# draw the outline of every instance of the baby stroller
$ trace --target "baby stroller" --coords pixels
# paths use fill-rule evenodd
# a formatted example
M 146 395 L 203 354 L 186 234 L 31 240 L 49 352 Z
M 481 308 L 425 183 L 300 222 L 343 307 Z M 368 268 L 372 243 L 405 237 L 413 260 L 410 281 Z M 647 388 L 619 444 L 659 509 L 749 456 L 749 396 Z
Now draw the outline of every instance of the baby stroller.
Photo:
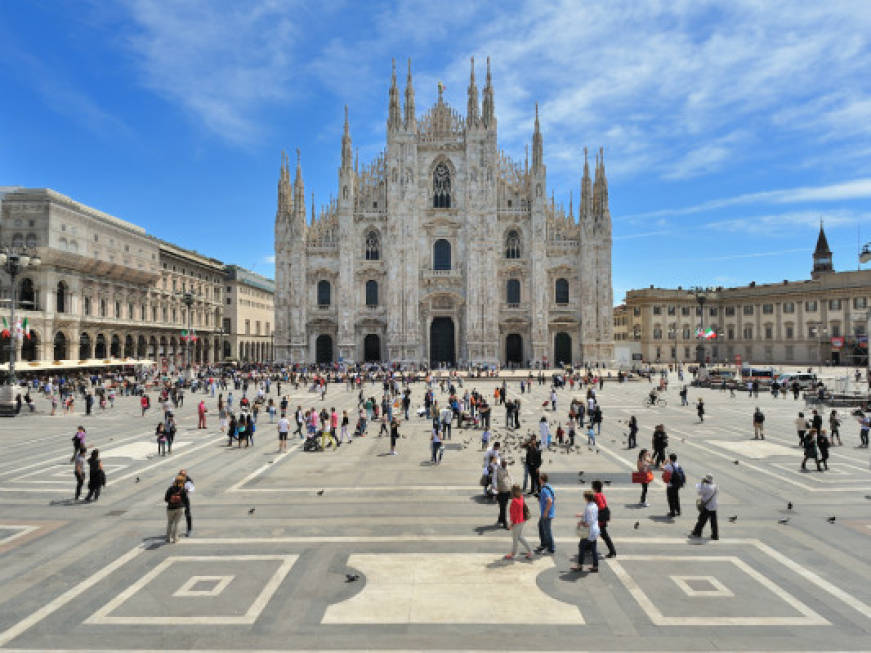
M 323 451 L 323 448 L 320 443 L 320 439 L 314 436 L 312 437 L 307 437 L 304 442 L 303 451 L 308 452 L 316 452 Z

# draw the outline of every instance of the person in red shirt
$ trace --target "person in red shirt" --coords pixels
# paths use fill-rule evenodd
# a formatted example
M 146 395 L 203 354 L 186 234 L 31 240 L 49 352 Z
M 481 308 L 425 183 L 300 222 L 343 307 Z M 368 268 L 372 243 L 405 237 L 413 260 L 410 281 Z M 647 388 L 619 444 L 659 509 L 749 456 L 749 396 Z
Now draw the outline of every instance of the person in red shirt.
M 207 410 L 204 401 L 205 400 L 201 400 L 198 406 L 198 429 L 206 429 L 206 414 Z
M 504 556 L 505 559 L 510 560 L 514 558 L 517 553 L 519 543 L 523 545 L 527 552 L 526 555 L 527 560 L 532 558 L 532 551 L 526 539 L 522 534 L 523 526 L 527 520 L 524 515 L 524 500 L 522 491 L 519 485 L 514 484 L 511 489 L 512 498 L 509 510 L 509 516 L 511 525 L 512 541 L 512 551 Z
M 607 546 L 609 552 L 606 557 L 610 558 L 616 557 L 617 553 L 609 534 L 607 530 L 607 524 L 610 519 L 610 511 L 603 491 L 603 483 L 599 480 L 594 480 L 591 485 L 594 492 L 594 499 L 598 507 L 598 516 L 600 536 Z

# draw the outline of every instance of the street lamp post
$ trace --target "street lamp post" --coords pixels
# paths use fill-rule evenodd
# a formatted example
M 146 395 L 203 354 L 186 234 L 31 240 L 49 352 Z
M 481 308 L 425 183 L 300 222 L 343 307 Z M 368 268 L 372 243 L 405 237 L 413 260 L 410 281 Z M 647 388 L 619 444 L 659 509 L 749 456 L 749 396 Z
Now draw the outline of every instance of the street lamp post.
M 193 292 L 186 291 L 181 294 L 182 303 L 187 307 L 187 323 L 188 321 L 187 335 L 185 341 L 185 351 L 186 373 L 187 377 L 190 378 L 192 369 L 191 351 L 192 327 L 192 312 L 191 308 L 195 300 Z
M 17 289 L 16 278 L 23 270 L 39 266 L 41 262 L 38 256 L 32 254 L 27 250 L 7 247 L 0 251 L 0 265 L 10 277 L 11 285 L 10 325 L 11 331 L 9 341 L 9 367 L 8 382 L 0 387 L 0 414 L 10 416 L 15 414 L 14 398 L 15 374 L 16 342 L 17 337 L 15 312 L 17 300 Z
M 699 331 L 697 334 L 696 361 L 700 367 L 705 365 L 705 348 L 703 343 L 704 323 L 704 305 L 708 299 L 707 294 L 707 289 L 699 287 L 697 287 L 689 291 L 694 295 L 695 299 L 699 306 Z

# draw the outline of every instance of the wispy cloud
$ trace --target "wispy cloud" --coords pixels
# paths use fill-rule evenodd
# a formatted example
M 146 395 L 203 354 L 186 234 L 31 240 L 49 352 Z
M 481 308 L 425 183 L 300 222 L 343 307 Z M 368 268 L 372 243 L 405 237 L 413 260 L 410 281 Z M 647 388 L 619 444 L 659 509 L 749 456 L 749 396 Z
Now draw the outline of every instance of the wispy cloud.
M 142 83 L 160 95 L 181 106 L 206 127 L 230 142 L 244 144 L 257 138 L 260 132 L 257 120 L 258 111 L 267 103 L 289 100 L 293 94 L 290 83 L 295 69 L 289 55 L 300 32 L 292 20 L 294 3 L 275 0 L 247 3 L 212 0 L 193 0 L 181 3 L 167 3 L 156 0 L 128 0 L 127 4 L 136 29 L 124 39 L 141 73 Z
M 659 210 L 624 216 L 624 219 L 631 219 L 687 215 L 726 208 L 733 206 L 753 204 L 782 204 L 816 202 L 833 202 L 871 198 L 871 177 L 818 186 L 810 186 L 743 194 L 732 197 L 716 199 L 685 207 Z
M 790 249 L 782 249 L 763 252 L 732 254 L 726 255 L 691 259 L 697 261 L 722 261 L 748 259 L 777 256 L 781 256 L 796 253 L 807 253 L 807 248 L 794 248 Z M 720 281 L 723 279 L 728 279 L 728 277 L 716 277 L 715 280 Z
M 276 259 L 275 260 L 275 255 L 265 255 L 262 260 L 264 264 L 274 264 Z
M 709 222 L 704 226 L 710 229 L 722 231 L 755 234 L 780 235 L 791 234 L 796 227 L 809 228 L 817 228 L 822 217 L 819 211 L 798 211 L 775 214 L 747 216 Z M 826 226 L 854 225 L 860 223 L 871 221 L 871 214 L 846 210 L 826 211 L 825 220 Z

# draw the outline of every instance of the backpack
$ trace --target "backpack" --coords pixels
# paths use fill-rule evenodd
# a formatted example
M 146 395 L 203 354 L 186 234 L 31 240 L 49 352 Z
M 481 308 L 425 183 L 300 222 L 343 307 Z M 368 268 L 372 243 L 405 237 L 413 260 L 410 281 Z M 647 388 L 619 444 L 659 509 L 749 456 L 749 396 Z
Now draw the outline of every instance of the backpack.
M 683 469 L 679 465 L 673 469 L 671 479 L 671 483 L 673 487 L 677 488 L 681 488 L 685 485 L 686 481 L 686 477 Z
M 169 508 L 179 508 L 183 506 L 182 489 L 178 488 L 174 493 L 170 494 L 168 504 Z

